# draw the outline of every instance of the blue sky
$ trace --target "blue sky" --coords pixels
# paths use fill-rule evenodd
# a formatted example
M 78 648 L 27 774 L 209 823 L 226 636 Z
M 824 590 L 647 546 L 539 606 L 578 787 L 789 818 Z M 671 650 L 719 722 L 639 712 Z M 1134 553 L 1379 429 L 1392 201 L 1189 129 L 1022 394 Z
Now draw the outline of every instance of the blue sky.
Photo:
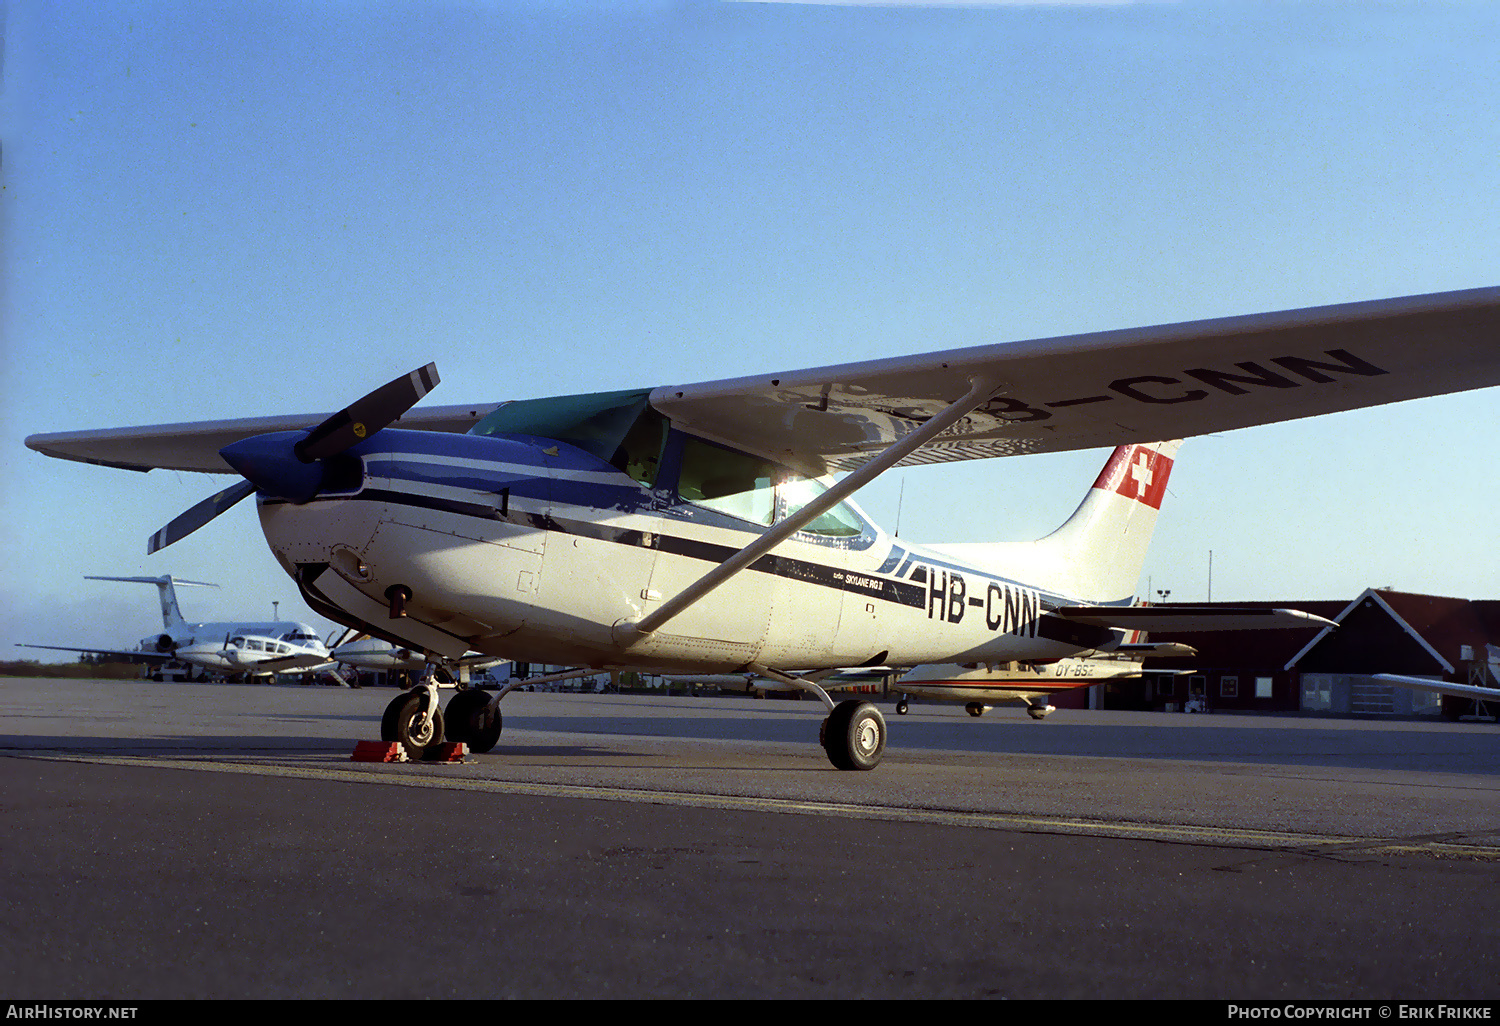
M 173 574 L 223 585 L 182 595 L 189 619 L 298 615 L 319 626 L 269 555 L 248 502 L 162 554 L 144 556 L 147 536 L 230 478 L 161 472 L 143 475 L 48 460 L 21 445 L 35 432 L 335 409 L 398 374 L 435 359 L 444 380 L 431 403 L 478 402 L 726 377 L 992 342 L 1500 284 L 1500 10 L 1489 4 L 1236 3 L 882 6 L 738 3 L 103 3 L 12 3 L 6 9 L 3 93 L 3 488 L 0 492 L 0 642 L 130 644 L 156 626 L 150 589 L 83 581 L 83 574 Z M 1498 598 L 1500 390 L 1489 390 L 1191 440 L 1182 449 L 1141 587 L 1206 599 L 1211 551 L 1214 600 L 1351 598 L 1366 586 Z M 1071 512 L 1108 454 L 1087 452 L 895 471 L 856 498 L 881 523 L 913 541 L 1005 540 L 1043 535 Z

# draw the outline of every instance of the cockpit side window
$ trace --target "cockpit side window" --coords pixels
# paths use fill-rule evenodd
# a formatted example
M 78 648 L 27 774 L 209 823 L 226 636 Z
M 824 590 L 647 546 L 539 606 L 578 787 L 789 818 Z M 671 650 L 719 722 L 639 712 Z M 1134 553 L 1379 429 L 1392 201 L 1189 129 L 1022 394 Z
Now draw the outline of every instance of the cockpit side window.
M 770 526 L 774 515 L 776 466 L 763 459 L 723 448 L 697 438 L 687 437 L 684 441 L 678 483 L 679 496 L 684 500 L 761 526 Z

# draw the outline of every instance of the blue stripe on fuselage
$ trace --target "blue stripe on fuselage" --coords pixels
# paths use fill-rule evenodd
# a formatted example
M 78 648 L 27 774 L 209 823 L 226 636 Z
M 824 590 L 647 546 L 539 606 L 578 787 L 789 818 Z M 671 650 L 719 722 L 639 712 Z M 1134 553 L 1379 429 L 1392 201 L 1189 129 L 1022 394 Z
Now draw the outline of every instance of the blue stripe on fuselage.
M 507 489 L 516 497 L 624 512 L 647 511 L 652 504 L 648 490 L 614 467 L 567 443 L 530 436 L 480 436 L 385 429 L 378 437 L 349 450 L 364 458 L 369 475 L 466 489 L 493 495 Z M 463 460 L 471 466 L 446 464 L 442 460 Z M 585 474 L 594 480 L 579 479 Z

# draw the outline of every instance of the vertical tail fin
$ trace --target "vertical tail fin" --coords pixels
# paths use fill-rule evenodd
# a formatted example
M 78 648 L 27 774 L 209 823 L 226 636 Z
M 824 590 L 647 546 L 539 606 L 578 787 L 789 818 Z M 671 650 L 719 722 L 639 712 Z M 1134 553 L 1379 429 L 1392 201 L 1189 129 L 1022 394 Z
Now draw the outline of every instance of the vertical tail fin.
M 1141 573 L 1180 440 L 1117 446 L 1078 509 L 1057 531 L 1033 544 L 1059 563 L 1064 576 L 1072 582 L 1065 590 L 1092 602 L 1123 602 L 1132 597 Z
M 1180 440 L 1117 446 L 1073 516 L 1051 534 L 1035 542 L 932 547 L 981 562 L 1000 573 L 1068 595 L 1089 604 L 1127 603 L 1132 597 L 1143 566 Z
M 137 583 L 147 583 L 156 585 L 158 589 L 164 628 L 168 634 L 176 634 L 179 628 L 186 628 L 187 624 L 181 614 L 175 592 L 174 584 L 215 587 L 219 585 L 209 583 L 175 579 L 168 575 L 160 577 L 120 577 L 88 576 L 84 579 Z

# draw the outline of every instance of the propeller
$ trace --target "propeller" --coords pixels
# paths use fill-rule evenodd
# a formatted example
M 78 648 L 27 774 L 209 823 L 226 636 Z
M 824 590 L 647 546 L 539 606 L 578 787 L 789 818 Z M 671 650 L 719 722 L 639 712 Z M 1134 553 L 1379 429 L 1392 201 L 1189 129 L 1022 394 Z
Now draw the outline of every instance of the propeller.
M 255 485 L 247 480 L 243 480 L 194 505 L 150 537 L 148 544 L 148 555 L 168 546 L 200 528 L 256 490 Z
M 297 503 L 309 502 L 321 488 L 328 462 L 391 424 L 435 388 L 440 379 L 434 362 L 381 386 L 306 432 L 281 432 L 244 438 L 219 450 L 222 458 L 245 478 L 190 508 L 150 537 L 148 555 L 165 548 L 208 523 L 246 497 L 257 492 Z

